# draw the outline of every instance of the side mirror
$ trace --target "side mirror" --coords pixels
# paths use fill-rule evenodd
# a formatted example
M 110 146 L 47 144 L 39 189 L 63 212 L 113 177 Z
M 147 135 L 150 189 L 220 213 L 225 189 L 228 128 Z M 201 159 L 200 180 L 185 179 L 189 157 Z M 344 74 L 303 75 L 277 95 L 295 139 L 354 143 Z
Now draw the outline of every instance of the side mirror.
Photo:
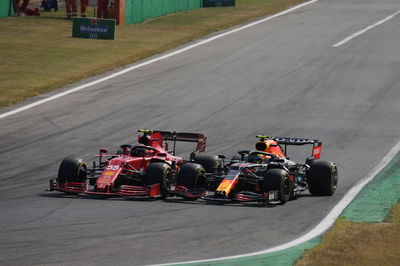
M 101 149 L 100 150 L 100 154 L 103 154 L 108 153 L 108 150 L 103 148 Z
M 165 157 L 168 155 L 165 153 L 158 153 L 158 156 L 161 157 Z
M 194 161 L 196 156 L 196 154 L 197 153 L 193 152 L 191 153 L 190 154 L 190 161 Z

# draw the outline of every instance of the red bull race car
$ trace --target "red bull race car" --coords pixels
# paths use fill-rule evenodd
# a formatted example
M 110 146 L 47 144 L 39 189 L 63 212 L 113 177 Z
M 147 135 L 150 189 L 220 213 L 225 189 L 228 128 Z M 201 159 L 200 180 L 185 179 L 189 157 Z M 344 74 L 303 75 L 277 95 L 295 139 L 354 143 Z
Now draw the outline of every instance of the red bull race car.
M 200 162 L 186 162 L 180 169 L 180 177 L 183 181 L 175 188 L 182 196 L 194 199 L 200 198 L 211 201 L 228 202 L 249 202 L 253 201 L 267 203 L 278 203 L 283 204 L 307 189 L 313 195 L 333 195 L 336 189 L 338 180 L 338 173 L 336 164 L 330 161 L 320 160 L 322 144 L 319 140 L 314 139 L 279 137 L 259 136 L 254 150 L 244 150 L 238 152 L 240 156 L 233 157 L 229 162 L 224 160 L 225 156 L 221 155 L 217 158 L 207 158 Z M 287 158 L 287 147 L 292 146 L 309 145 L 313 146 L 311 156 L 306 158 L 304 163 L 297 163 Z
M 107 149 L 101 149 L 97 156 L 99 161 L 93 161 L 93 165 L 90 169 L 87 164 L 78 158 L 66 157 L 60 164 L 57 178 L 50 179 L 50 191 L 59 191 L 71 194 L 89 194 L 109 196 L 132 196 L 141 197 L 164 198 L 174 194 L 174 189 L 177 179 L 182 181 L 182 177 L 177 177 L 180 166 L 184 164 L 183 158 L 175 155 L 176 142 L 196 142 L 196 148 L 191 154 L 191 158 L 193 162 L 200 162 L 196 158 L 201 160 L 202 155 L 195 156 L 197 152 L 200 153 L 205 151 L 206 143 L 206 138 L 203 134 L 195 133 L 184 133 L 165 131 L 139 130 L 142 134 L 138 136 L 138 145 L 128 144 L 121 145 L 120 149 L 115 153 L 109 153 Z M 173 147 L 169 150 L 168 141 L 172 141 Z

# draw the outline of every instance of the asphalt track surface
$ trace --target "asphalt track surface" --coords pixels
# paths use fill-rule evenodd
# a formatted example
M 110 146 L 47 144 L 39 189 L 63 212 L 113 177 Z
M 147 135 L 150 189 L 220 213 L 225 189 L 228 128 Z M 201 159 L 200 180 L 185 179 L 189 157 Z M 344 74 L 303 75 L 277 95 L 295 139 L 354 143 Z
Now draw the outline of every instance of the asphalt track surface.
M 360 30 L 398 11 L 400 4 L 397 0 L 322 0 L 292 13 L 227 36 L 165 60 L 141 68 L 124 75 L 0 120 L 0 265 L 140 265 L 212 258 L 253 252 L 285 243 L 304 234 L 315 226 L 353 185 L 370 171 L 400 138 L 400 29 L 398 16 L 335 49 L 332 45 Z M 238 150 L 254 146 L 256 134 L 320 138 L 324 143 L 322 158 L 338 163 L 340 178 L 337 193 L 331 197 L 312 197 L 307 194 L 282 206 L 262 207 L 255 205 L 217 205 L 200 202 L 182 202 L 172 198 L 166 201 L 148 201 L 78 197 L 45 192 L 49 179 L 55 176 L 60 162 L 66 155 L 78 156 L 90 162 L 99 147 L 117 149 L 120 144 L 135 142 L 138 128 L 202 132 L 208 136 L 207 153 L 224 153 L 231 157 Z M 291 153 L 297 158 L 306 151 L 291 149 Z M 187 155 L 191 148 L 185 145 L 180 151 Z M 1 110 L 5 112 L 18 106 Z

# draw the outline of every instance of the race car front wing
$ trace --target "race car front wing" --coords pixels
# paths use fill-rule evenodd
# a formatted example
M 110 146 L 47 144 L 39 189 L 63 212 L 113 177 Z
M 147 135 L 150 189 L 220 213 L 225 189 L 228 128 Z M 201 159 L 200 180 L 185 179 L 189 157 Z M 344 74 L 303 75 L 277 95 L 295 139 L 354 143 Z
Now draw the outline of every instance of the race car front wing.
M 121 185 L 116 192 L 112 192 L 109 187 L 106 191 L 98 191 L 89 189 L 89 186 L 87 182 L 67 182 L 60 184 L 57 182 L 57 178 L 50 179 L 50 187 L 49 191 L 58 191 L 67 193 L 78 194 L 82 193 L 83 194 L 99 195 L 110 196 L 129 196 L 138 197 L 142 196 L 149 197 L 157 197 L 161 196 L 160 184 L 156 184 L 148 186 L 139 186 Z
M 278 191 L 273 191 L 265 192 L 261 194 L 249 191 L 240 191 L 232 198 L 227 198 L 221 197 L 218 195 L 206 196 L 202 196 L 201 198 L 207 201 L 223 202 L 227 203 L 232 202 L 258 202 L 270 204 L 274 204 L 279 202 L 278 193 Z

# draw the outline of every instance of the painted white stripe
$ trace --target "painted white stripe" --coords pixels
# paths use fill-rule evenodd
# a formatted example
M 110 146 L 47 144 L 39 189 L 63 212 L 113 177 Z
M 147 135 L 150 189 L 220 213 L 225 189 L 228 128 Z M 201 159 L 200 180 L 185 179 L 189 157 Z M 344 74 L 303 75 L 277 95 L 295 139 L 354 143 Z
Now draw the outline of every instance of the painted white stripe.
M 138 64 L 127 68 L 118 72 L 91 82 L 71 89 L 66 91 L 41 100 L 2 114 L 0 114 L 0 119 L 7 117 L 32 108 L 45 103 L 62 97 L 75 92 L 111 79 L 119 76 L 131 71 L 174 56 L 182 53 L 197 47 L 229 35 L 243 30 L 268 21 L 273 19 L 287 14 L 293 11 L 303 7 L 314 3 L 320 0 L 312 0 L 299 5 L 298 5 L 286 10 L 281 12 L 245 25 L 222 33 L 190 45 L 183 48 L 166 54 Z
M 234 259 L 242 258 L 250 256 L 259 255 L 264 255 L 270 253 L 284 250 L 295 246 L 301 244 L 314 238 L 322 234 L 330 228 L 343 211 L 351 202 L 366 185 L 381 171 L 385 168 L 394 157 L 399 153 L 400 149 L 400 140 L 379 163 L 369 172 L 367 176 L 358 182 L 355 186 L 350 189 L 338 203 L 318 225 L 313 229 L 302 236 L 296 239 L 281 245 L 267 249 L 256 252 L 245 254 L 225 257 L 203 260 L 198 260 L 175 263 L 159 264 L 155 265 L 161 266 L 182 264 L 195 263 L 200 263 Z
M 336 48 L 346 43 L 360 35 L 365 33 L 370 30 L 386 22 L 391 19 L 400 14 L 400 10 L 382 20 L 375 23 L 369 26 L 364 29 L 357 32 L 353 34 L 339 42 L 331 46 Z

